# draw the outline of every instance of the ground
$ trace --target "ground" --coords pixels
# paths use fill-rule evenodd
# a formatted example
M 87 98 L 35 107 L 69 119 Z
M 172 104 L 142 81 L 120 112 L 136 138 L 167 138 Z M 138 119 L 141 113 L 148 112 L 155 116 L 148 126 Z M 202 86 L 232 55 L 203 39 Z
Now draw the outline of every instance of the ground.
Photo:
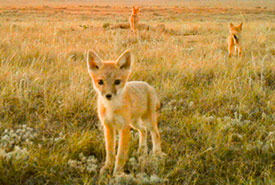
M 273 1 L 247 1 L 201 2 L 141 3 L 140 22 L 150 27 L 140 30 L 136 36 L 127 29 L 111 29 L 111 25 L 127 23 L 132 4 L 128 3 L 113 4 L 103 3 L 58 1 L 23 3 L 1 2 L 0 8 L 0 184 L 6 185 L 23 184 L 271 184 L 275 184 L 275 22 L 275 6 Z M 125 167 L 126 176 L 121 177 L 99 176 L 99 170 L 103 165 L 105 157 L 103 134 L 96 112 L 96 94 L 92 87 L 92 83 L 87 71 L 86 58 L 87 49 L 94 49 L 104 59 L 116 59 L 125 49 L 129 49 L 134 53 L 135 62 L 130 80 L 143 80 L 155 87 L 163 106 L 159 113 L 159 125 L 162 138 L 162 145 L 167 157 L 157 158 L 149 155 L 140 159 L 137 154 L 138 134 L 133 130 L 128 162 Z M 244 56 L 228 58 L 226 39 L 229 33 L 229 22 L 236 24 L 243 22 L 242 40 Z M 156 29 L 161 24 L 165 25 L 165 29 Z

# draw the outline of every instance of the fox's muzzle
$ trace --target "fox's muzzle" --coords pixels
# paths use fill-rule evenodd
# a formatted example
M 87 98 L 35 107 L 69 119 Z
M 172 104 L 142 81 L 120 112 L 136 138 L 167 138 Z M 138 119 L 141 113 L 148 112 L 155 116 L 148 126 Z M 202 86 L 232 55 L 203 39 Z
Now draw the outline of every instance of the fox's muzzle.
M 107 100 L 111 100 L 112 96 L 112 94 L 106 94 L 105 96 Z

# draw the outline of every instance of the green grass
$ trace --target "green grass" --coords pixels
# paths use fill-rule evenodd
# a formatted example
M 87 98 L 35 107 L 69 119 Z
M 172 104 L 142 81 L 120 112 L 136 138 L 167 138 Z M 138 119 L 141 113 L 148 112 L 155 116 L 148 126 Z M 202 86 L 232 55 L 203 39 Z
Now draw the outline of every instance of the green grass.
M 224 11 L 218 8 L 211 10 L 207 7 L 194 8 L 189 10 L 185 7 L 168 7 L 161 10 L 149 6 L 141 14 L 141 22 L 150 25 L 165 24 L 166 31 L 140 31 L 137 37 L 128 30 L 102 28 L 103 25 L 126 22 L 131 10 L 121 13 L 115 7 L 109 15 L 101 14 L 106 7 L 89 7 L 100 9 L 91 16 L 88 11 L 72 14 L 71 7 L 59 13 L 49 10 L 34 10 L 30 11 L 1 9 L 0 18 L 0 122 L 0 184 L 6 185 L 23 184 L 246 184 L 275 184 L 275 178 L 275 51 L 275 19 L 272 7 L 265 9 L 252 8 L 232 9 L 228 8 Z M 129 160 L 124 168 L 128 176 L 117 178 L 110 176 L 102 177 L 98 175 L 105 158 L 103 132 L 96 113 L 96 95 L 87 71 L 85 58 L 87 49 L 95 49 L 103 59 L 115 59 L 126 49 L 130 49 L 136 57 L 131 80 L 143 80 L 155 87 L 163 105 L 159 115 L 159 125 L 162 138 L 162 145 L 167 157 L 158 159 L 150 155 L 145 158 L 140 158 L 136 155 L 138 136 L 136 132 L 132 132 Z M 227 39 L 229 22 L 238 23 L 244 20 L 240 13 L 240 9 L 245 19 L 242 35 L 244 57 L 227 59 Z M 174 13 L 175 8 L 181 13 Z

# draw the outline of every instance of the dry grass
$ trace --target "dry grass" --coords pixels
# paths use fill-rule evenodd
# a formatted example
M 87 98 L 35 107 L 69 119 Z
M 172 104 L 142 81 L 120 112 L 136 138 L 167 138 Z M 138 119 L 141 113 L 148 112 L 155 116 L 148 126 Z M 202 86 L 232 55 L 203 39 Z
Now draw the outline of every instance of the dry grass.
M 194 3 L 190 6 L 178 3 L 167 6 L 143 5 L 140 17 L 141 23 L 154 27 L 161 24 L 165 25 L 165 30 L 151 29 L 141 30 L 137 37 L 127 29 L 109 29 L 107 25 L 126 23 L 130 14 L 130 5 L 126 3 L 121 6 L 83 3 L 50 3 L 41 5 L 37 3 L 16 6 L 7 3 L 0 6 L 0 153 L 0 184 L 160 184 L 275 184 L 275 132 L 275 62 L 275 14 L 274 3 L 270 2 L 258 4 L 254 1 L 236 5 L 216 3 Z M 105 59 L 115 58 L 126 49 L 131 49 L 135 56 L 134 70 L 130 80 L 143 80 L 151 84 L 156 88 L 163 105 L 159 119 L 163 148 L 169 157 L 163 159 L 155 159 L 151 156 L 145 159 L 138 159 L 136 154 L 138 139 L 137 134 L 133 131 L 131 144 L 130 159 L 125 168 L 128 176 L 118 178 L 110 177 L 99 177 L 98 172 L 104 161 L 105 155 L 102 131 L 96 115 L 95 96 L 86 68 L 85 53 L 89 49 L 94 49 Z M 244 21 L 243 39 L 244 57 L 228 59 L 226 40 L 229 22 L 237 23 Z

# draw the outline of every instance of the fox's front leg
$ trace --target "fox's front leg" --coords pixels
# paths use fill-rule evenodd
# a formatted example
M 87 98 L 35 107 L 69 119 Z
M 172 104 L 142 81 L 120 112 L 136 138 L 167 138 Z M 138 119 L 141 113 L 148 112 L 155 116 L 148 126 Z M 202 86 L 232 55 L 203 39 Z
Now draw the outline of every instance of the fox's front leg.
M 136 27 L 136 23 L 133 21 L 131 26 L 132 32 L 136 33 L 137 29 Z
M 131 21 L 130 26 L 132 32 L 134 28 L 133 27 L 133 23 Z
M 230 58 L 232 56 L 234 48 L 233 42 L 231 40 L 228 44 L 228 57 Z
M 133 27 L 133 32 L 136 33 L 136 26 L 134 22 Z
M 115 161 L 115 138 L 116 132 L 114 128 L 106 124 L 105 123 L 104 128 L 105 144 L 106 154 L 106 158 L 105 165 L 101 168 L 100 173 L 110 172 L 112 169 L 114 165 Z
M 135 27 L 133 23 L 131 26 L 131 31 L 135 33 Z
M 242 55 L 242 48 L 239 44 L 238 46 L 238 56 L 241 57 Z
M 123 173 L 123 168 L 127 160 L 128 156 L 129 145 L 130 135 L 130 126 L 127 126 L 120 130 L 119 131 L 119 141 L 118 152 L 116 157 L 116 161 L 114 170 L 114 174 Z

